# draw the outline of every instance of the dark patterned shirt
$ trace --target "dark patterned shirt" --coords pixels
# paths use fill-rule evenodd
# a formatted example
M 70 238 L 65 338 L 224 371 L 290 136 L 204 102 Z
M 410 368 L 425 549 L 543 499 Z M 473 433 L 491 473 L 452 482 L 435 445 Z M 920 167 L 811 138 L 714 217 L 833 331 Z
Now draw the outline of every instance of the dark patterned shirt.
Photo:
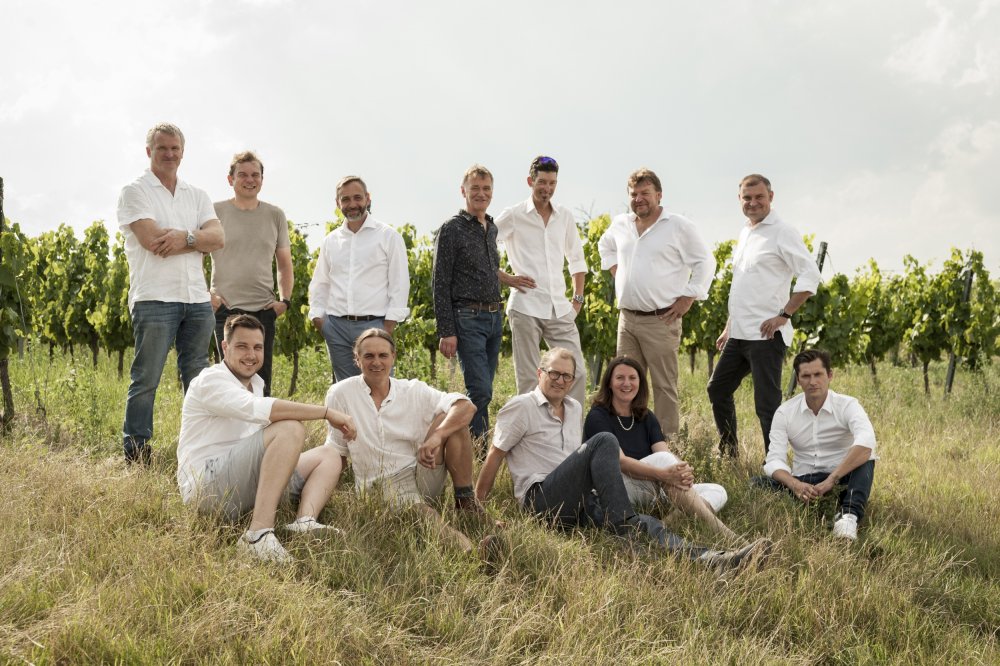
M 435 235 L 433 283 L 434 305 L 438 336 L 443 338 L 456 335 L 454 309 L 463 302 L 491 303 L 501 301 L 500 286 L 497 272 L 499 268 L 499 256 L 497 248 L 497 228 L 491 216 L 487 215 L 485 229 L 476 217 L 463 210 L 443 224 Z

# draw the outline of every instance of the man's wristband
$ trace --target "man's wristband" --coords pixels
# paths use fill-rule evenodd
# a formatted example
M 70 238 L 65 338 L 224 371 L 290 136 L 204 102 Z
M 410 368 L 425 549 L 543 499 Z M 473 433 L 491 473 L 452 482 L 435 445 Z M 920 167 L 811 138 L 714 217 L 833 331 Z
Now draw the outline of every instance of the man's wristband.
M 576 303 L 583 304 L 584 302 L 584 296 L 579 294 L 575 294 L 572 298 L 572 301 Z
M 286 298 L 280 299 L 281 303 L 285 304 L 287 310 L 288 309 L 289 309 L 291 304 L 290 300 Z
M 778 316 L 782 317 L 789 320 L 791 319 L 792 315 L 788 313 L 782 309 L 778 314 Z

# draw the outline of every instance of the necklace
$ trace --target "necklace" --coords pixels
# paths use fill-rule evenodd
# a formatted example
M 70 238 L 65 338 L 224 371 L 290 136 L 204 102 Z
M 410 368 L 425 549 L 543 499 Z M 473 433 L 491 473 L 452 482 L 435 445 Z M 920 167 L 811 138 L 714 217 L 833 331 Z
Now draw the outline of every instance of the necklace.
M 634 426 L 635 422 L 635 418 L 634 413 L 629 426 L 626 427 L 623 422 L 621 416 L 615 414 L 621 428 L 625 431 L 630 431 Z

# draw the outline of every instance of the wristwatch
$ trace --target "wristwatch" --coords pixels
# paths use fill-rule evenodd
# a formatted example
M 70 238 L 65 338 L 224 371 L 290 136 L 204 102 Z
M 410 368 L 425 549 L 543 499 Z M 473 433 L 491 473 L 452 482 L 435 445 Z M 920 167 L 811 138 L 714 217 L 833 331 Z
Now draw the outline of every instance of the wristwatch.
M 791 319 L 792 315 L 786 312 L 782 309 L 777 315 L 786 319 Z
M 196 240 L 194 235 L 192 231 L 188 231 L 186 237 L 186 243 L 187 247 L 194 247 Z
M 579 294 L 572 296 L 572 301 L 576 303 L 578 303 L 582 305 L 584 302 L 584 296 Z
M 291 304 L 290 299 L 284 298 L 279 301 L 286 305 L 286 310 L 289 309 Z

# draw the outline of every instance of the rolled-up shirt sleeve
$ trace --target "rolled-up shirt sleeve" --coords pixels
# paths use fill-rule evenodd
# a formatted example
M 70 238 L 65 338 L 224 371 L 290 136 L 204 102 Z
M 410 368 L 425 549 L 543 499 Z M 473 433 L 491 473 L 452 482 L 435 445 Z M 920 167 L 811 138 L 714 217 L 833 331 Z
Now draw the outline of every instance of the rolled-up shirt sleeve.
M 151 202 L 142 190 L 136 185 L 127 185 L 122 190 L 119 197 L 117 209 L 117 215 L 120 229 L 124 232 L 131 232 L 131 224 L 141 219 L 155 219 Z
M 845 408 L 845 415 L 848 421 L 848 426 L 852 434 L 854 441 L 853 445 L 865 447 L 871 449 L 871 455 L 873 460 L 875 458 L 876 438 L 874 428 L 866 412 L 857 400 L 852 399 Z
M 619 264 L 617 250 L 616 227 L 616 222 L 612 221 L 600 238 L 598 242 L 598 249 L 601 260 L 601 270 L 607 270 Z
M 708 297 L 708 292 L 715 274 L 716 268 L 715 260 L 707 245 L 691 224 L 684 237 L 683 247 L 685 255 L 685 263 L 689 266 L 691 273 L 689 280 L 682 294 L 699 301 L 704 300 Z
M 805 292 L 816 293 L 821 280 L 821 276 L 816 262 L 810 254 L 804 242 L 796 230 L 790 227 L 785 227 L 780 237 L 778 245 L 778 251 L 780 255 L 791 269 L 795 280 L 792 292 Z
M 385 319 L 398 322 L 405 320 L 409 314 L 408 301 L 410 284 L 408 260 L 405 245 L 399 233 L 387 234 L 389 245 L 387 249 L 388 265 L 388 300 Z
M 526 403 L 522 401 L 513 401 L 505 405 L 497 414 L 493 442 L 493 446 L 507 453 L 520 443 L 523 438 L 528 420 L 526 414 L 521 414 L 521 405 Z
M 779 407 L 772 421 L 770 433 L 770 443 L 763 468 L 765 475 L 771 478 L 777 470 L 783 470 L 791 474 L 791 469 L 788 463 L 788 456 L 789 442 L 787 430 L 787 411 Z
M 327 425 L 327 437 L 324 444 L 331 447 L 344 457 L 349 457 L 349 451 L 345 440 L 341 431 L 332 427 L 328 422 Z M 346 413 L 347 411 L 345 407 L 337 397 L 336 384 L 333 384 L 327 392 L 326 401 L 326 405 L 328 409 L 332 409 Z
M 565 250 L 570 275 L 587 272 L 588 268 L 585 257 L 583 245 L 580 235 L 575 223 L 567 223 L 566 227 Z

